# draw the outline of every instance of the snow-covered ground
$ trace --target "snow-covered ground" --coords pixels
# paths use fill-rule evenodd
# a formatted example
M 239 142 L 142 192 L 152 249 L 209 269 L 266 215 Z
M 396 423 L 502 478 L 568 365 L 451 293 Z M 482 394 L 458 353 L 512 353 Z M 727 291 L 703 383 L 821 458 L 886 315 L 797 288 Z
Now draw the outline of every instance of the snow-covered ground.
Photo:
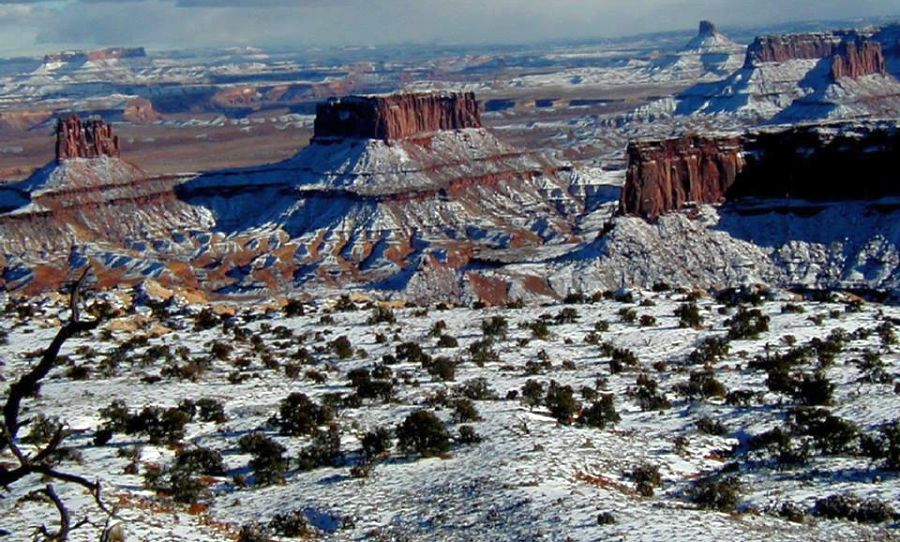
M 900 308 L 873 303 L 811 302 L 781 291 L 757 307 L 771 321 L 756 339 L 732 339 L 729 353 L 707 365 L 728 392 L 745 390 L 751 398 L 743 407 L 718 396 L 690 399 L 675 389 L 704 367 L 687 359 L 703 338 L 725 336 L 736 310 L 702 293 L 696 295 L 703 328 L 682 328 L 673 312 L 688 300 L 688 293 L 635 292 L 634 301 L 603 299 L 583 304 L 494 308 L 394 308 L 396 323 L 368 323 L 374 309 L 361 301 L 355 310 L 334 310 L 331 302 L 306 305 L 306 315 L 289 317 L 271 305 L 233 305 L 218 311 L 238 314 L 202 332 L 193 328 L 199 308 L 173 303 L 152 313 L 145 303 L 133 305 L 128 295 L 108 295 L 125 313 L 66 345 L 63 360 L 28 406 L 27 418 L 39 412 L 65 420 L 74 433 L 65 441 L 82 459 L 62 463 L 66 469 L 102 480 L 106 501 L 116 503 L 129 540 L 234 540 L 241 525 L 268 522 L 277 514 L 301 509 L 324 540 L 889 540 L 897 535 L 894 521 L 871 525 L 807 515 L 804 523 L 793 523 L 776 515 L 786 502 L 810 513 L 818 498 L 848 493 L 896 504 L 900 498 L 900 478 L 860 453 L 859 437 L 840 453 L 826 455 L 814 450 L 807 464 L 782 468 L 747 448 L 752 436 L 786 423 L 796 399 L 768 390 L 765 371 L 750 366 L 755 357 L 767 358 L 843 329 L 848 335 L 842 351 L 820 368 L 835 387 L 831 405 L 821 407 L 857 425 L 862 435 L 875 435 L 880 425 L 897 419 L 900 403 L 895 387 L 900 371 L 897 347 L 883 342 L 887 322 L 900 323 Z M 142 436 L 117 433 L 105 446 L 92 443 L 101 421 L 98 410 L 119 399 L 133 411 L 152 405 L 170 407 L 203 397 L 222 401 L 227 421 L 187 424 L 183 445 L 198 445 L 222 452 L 226 475 L 204 478 L 207 490 L 193 509 L 144 489 L 143 476 L 152 465 L 168 465 L 182 446 L 150 446 Z M 269 420 L 287 394 L 301 391 L 320 403 L 330 394 L 350 395 L 349 370 L 374 367 L 406 341 L 418 344 L 428 354 L 455 362 L 455 379 L 445 382 L 410 360 L 388 365 L 395 380 L 393 402 L 368 401 L 338 410 L 343 462 L 305 472 L 295 469 L 297 453 L 311 442 L 309 437 L 281 436 Z M 351 469 L 360 462 L 360 436 L 376 427 L 394 428 L 416 409 L 432 410 L 457 435 L 450 405 L 474 379 L 484 379 L 495 397 L 474 400 L 482 420 L 470 423 L 484 440 L 475 446 L 456 443 L 445 457 L 421 459 L 394 448 L 365 479 L 351 476 Z M 0 366 L 4 381 L 11 382 L 34 362 L 28 354 L 46 346 L 67 313 L 63 300 L 10 301 L 1 324 L 8 337 Z M 576 400 L 588 406 L 583 394 L 611 394 L 621 420 L 603 429 L 557 422 L 543 406 L 530 408 L 509 394 L 530 380 L 572 386 Z M 30 540 L 36 526 L 56 520 L 50 506 L 21 498 L 43 484 L 37 477 L 15 484 L 0 501 L 0 528 L 10 532 L 9 540 Z M 286 447 L 291 463 L 284 484 L 258 488 L 237 443 L 241 436 L 259 429 Z M 737 475 L 743 483 L 735 513 L 701 509 L 688 495 L 697 479 L 722 471 Z M 482 322 L 500 316 L 508 323 L 508 337 L 496 337 L 491 348 L 498 357 L 478 366 L 468 347 L 484 338 Z M 659 411 L 642 411 L 634 392 L 639 374 L 649 375 L 672 406 Z M 643 464 L 657 465 L 663 481 L 652 496 L 640 496 L 629 473 Z M 80 490 L 56 484 L 77 518 L 104 519 Z M 164 375 L 163 366 L 207 359 L 212 365 L 194 381 Z M 614 375 L 609 354 L 611 347 L 631 350 L 639 361 Z M 878 355 L 885 375 L 874 384 L 857 360 Z M 441 348 L 430 332 L 440 320 L 459 346 Z M 340 360 L 327 344 L 345 335 L 356 352 Z M 725 424 L 721 435 L 709 434 L 697 427 L 705 416 Z M 97 530 L 86 525 L 73 533 L 72 540 L 97 540 Z M 210 355 L 214 340 L 234 347 L 220 359 Z M 111 353 L 127 341 L 132 344 L 112 371 Z M 169 363 L 147 352 L 161 346 L 174 354 Z M 795 369 L 810 374 L 817 366 L 815 354 Z M 627 323 L 620 314 L 630 309 L 648 321 Z M 76 381 L 73 366 L 90 368 L 90 377 Z M 285 366 L 302 365 L 298 378 L 287 377 Z M 546 322 L 547 336 L 531 330 L 538 321 Z M 248 487 L 234 485 L 235 474 L 248 477 Z M 597 523 L 600 513 L 611 513 L 613 523 Z M 137 474 L 123 473 L 136 456 Z M 14 458 L 4 452 L 0 461 L 10 465 Z M 326 378 L 316 383 L 308 369 Z

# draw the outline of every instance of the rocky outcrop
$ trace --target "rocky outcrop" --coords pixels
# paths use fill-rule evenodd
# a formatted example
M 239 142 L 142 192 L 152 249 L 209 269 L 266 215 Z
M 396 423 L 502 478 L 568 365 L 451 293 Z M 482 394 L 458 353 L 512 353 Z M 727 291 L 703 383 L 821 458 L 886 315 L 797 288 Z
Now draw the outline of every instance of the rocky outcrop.
M 900 149 L 900 130 L 895 123 L 870 123 L 796 127 L 785 130 L 761 130 L 739 136 L 711 137 L 688 136 L 669 140 L 631 143 L 628 149 L 628 169 L 620 203 L 620 213 L 654 220 L 666 213 L 684 208 L 689 203 L 718 203 L 746 198 L 789 198 L 815 201 L 871 199 L 900 194 L 900 188 L 895 181 L 896 156 Z
M 68 159 L 81 158 L 97 158 L 102 156 L 119 157 L 119 138 L 113 134 L 112 126 L 99 119 L 80 120 L 77 116 L 73 115 L 68 118 L 57 120 L 56 138 L 56 161 L 60 163 Z
M 703 36 L 712 36 L 718 34 L 718 30 L 716 26 L 713 22 L 706 20 L 702 20 L 699 24 L 699 30 L 698 35 Z
M 640 216 L 652 220 L 669 211 L 680 209 L 688 202 L 707 203 L 718 203 L 723 201 L 727 192 L 743 168 L 744 164 L 740 137 L 709 138 L 698 136 L 686 136 L 677 139 L 631 143 L 627 150 L 628 169 L 626 183 L 622 192 L 620 207 L 623 213 Z
M 845 77 L 856 79 L 868 75 L 886 75 L 886 65 L 881 43 L 870 40 L 848 40 L 841 43 L 832 59 L 831 70 L 832 78 L 836 81 Z
M 129 122 L 136 123 L 150 123 L 155 122 L 161 119 L 161 115 L 156 111 L 151 101 L 138 97 L 128 101 L 123 112 L 123 119 Z
M 444 130 L 456 130 L 481 127 L 479 105 L 473 93 L 423 93 L 365 97 L 357 96 L 331 99 L 317 106 L 314 139 L 320 140 L 352 138 L 361 139 L 399 140 L 417 137 Z

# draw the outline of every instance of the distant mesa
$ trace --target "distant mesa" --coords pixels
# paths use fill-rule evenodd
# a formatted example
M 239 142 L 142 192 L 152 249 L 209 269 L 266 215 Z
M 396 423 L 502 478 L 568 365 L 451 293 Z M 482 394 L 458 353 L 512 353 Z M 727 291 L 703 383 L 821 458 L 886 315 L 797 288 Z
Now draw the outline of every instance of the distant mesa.
M 793 34 L 757 37 L 748 49 L 745 67 L 750 68 L 766 63 L 799 60 L 831 59 L 831 73 L 834 80 L 846 77 L 857 79 L 865 75 L 886 74 L 884 54 L 881 43 L 862 35 L 855 31 L 837 31 L 824 33 Z
M 319 142 L 337 139 L 355 138 L 359 139 L 400 140 L 424 136 L 438 131 L 482 128 L 479 106 L 474 93 L 410 93 L 387 96 L 354 96 L 342 98 L 333 98 L 317 106 L 316 114 L 314 140 Z
M 142 47 L 127 48 L 121 47 L 116 48 L 108 48 L 89 51 L 74 50 L 58 52 L 45 55 L 44 60 L 44 64 L 57 63 L 67 63 L 106 60 L 129 58 L 141 58 L 147 56 L 146 50 Z
M 76 114 L 66 118 L 58 118 L 56 130 L 56 160 L 58 164 L 67 160 L 79 158 L 118 157 L 120 153 L 118 136 L 114 135 L 112 126 L 100 119 L 81 120 Z

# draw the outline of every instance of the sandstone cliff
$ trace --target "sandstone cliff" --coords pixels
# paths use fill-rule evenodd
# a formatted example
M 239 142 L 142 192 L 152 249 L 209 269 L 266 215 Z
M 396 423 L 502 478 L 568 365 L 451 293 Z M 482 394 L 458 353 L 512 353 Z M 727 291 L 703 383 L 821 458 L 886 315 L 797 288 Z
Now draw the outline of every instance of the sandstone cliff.
M 775 131 L 757 131 L 738 136 L 704 138 L 693 135 L 669 140 L 631 143 L 628 149 L 628 169 L 620 203 L 620 212 L 653 220 L 664 214 L 681 209 L 688 203 L 719 203 L 746 197 L 767 198 L 795 198 L 814 201 L 871 199 L 900 194 L 900 188 L 895 181 L 895 161 L 900 148 L 900 130 L 895 123 L 871 123 L 858 125 L 807 126 Z
M 687 202 L 716 203 L 723 201 L 727 192 L 744 166 L 740 137 L 714 138 L 695 136 L 686 136 L 678 139 L 648 142 L 636 142 L 629 145 L 627 152 L 628 167 L 627 178 L 621 197 L 621 208 L 623 212 L 654 220 L 664 213 L 682 208 Z
M 870 40 L 848 40 L 841 43 L 832 59 L 831 70 L 832 79 L 837 80 L 846 77 L 856 79 L 868 75 L 886 75 L 886 65 L 881 43 Z
M 119 157 L 119 137 L 114 135 L 110 125 L 99 119 L 82 120 L 74 115 L 66 119 L 57 120 L 56 139 L 56 161 L 60 163 L 65 160 L 76 158 L 96 158 L 102 156 Z
M 842 36 L 837 33 L 811 33 L 809 34 L 794 34 L 765 36 L 757 37 L 748 48 L 745 64 L 746 68 L 769 62 L 781 62 L 799 59 L 819 59 L 831 56 L 835 53 Z
M 317 107 L 314 138 L 318 140 L 333 138 L 348 138 L 394 140 L 406 139 L 441 131 L 481 127 L 480 113 L 474 93 L 451 93 L 447 94 L 426 93 L 422 94 L 404 94 L 380 97 L 352 97 L 331 99 Z

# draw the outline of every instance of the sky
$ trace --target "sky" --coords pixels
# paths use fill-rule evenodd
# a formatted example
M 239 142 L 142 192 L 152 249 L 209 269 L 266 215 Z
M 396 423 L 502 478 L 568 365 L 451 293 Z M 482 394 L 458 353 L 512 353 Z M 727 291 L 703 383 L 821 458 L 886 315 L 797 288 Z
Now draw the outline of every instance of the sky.
M 900 0 L 173 0 L 0 0 L 0 52 L 30 54 L 69 48 L 92 48 L 110 46 L 143 46 L 157 50 L 209 46 L 257 46 L 264 47 L 374 45 L 401 43 L 438 43 L 443 44 L 520 43 L 567 39 L 601 38 L 695 27 L 699 19 L 711 19 L 724 26 L 751 26 L 790 21 L 900 15 Z

